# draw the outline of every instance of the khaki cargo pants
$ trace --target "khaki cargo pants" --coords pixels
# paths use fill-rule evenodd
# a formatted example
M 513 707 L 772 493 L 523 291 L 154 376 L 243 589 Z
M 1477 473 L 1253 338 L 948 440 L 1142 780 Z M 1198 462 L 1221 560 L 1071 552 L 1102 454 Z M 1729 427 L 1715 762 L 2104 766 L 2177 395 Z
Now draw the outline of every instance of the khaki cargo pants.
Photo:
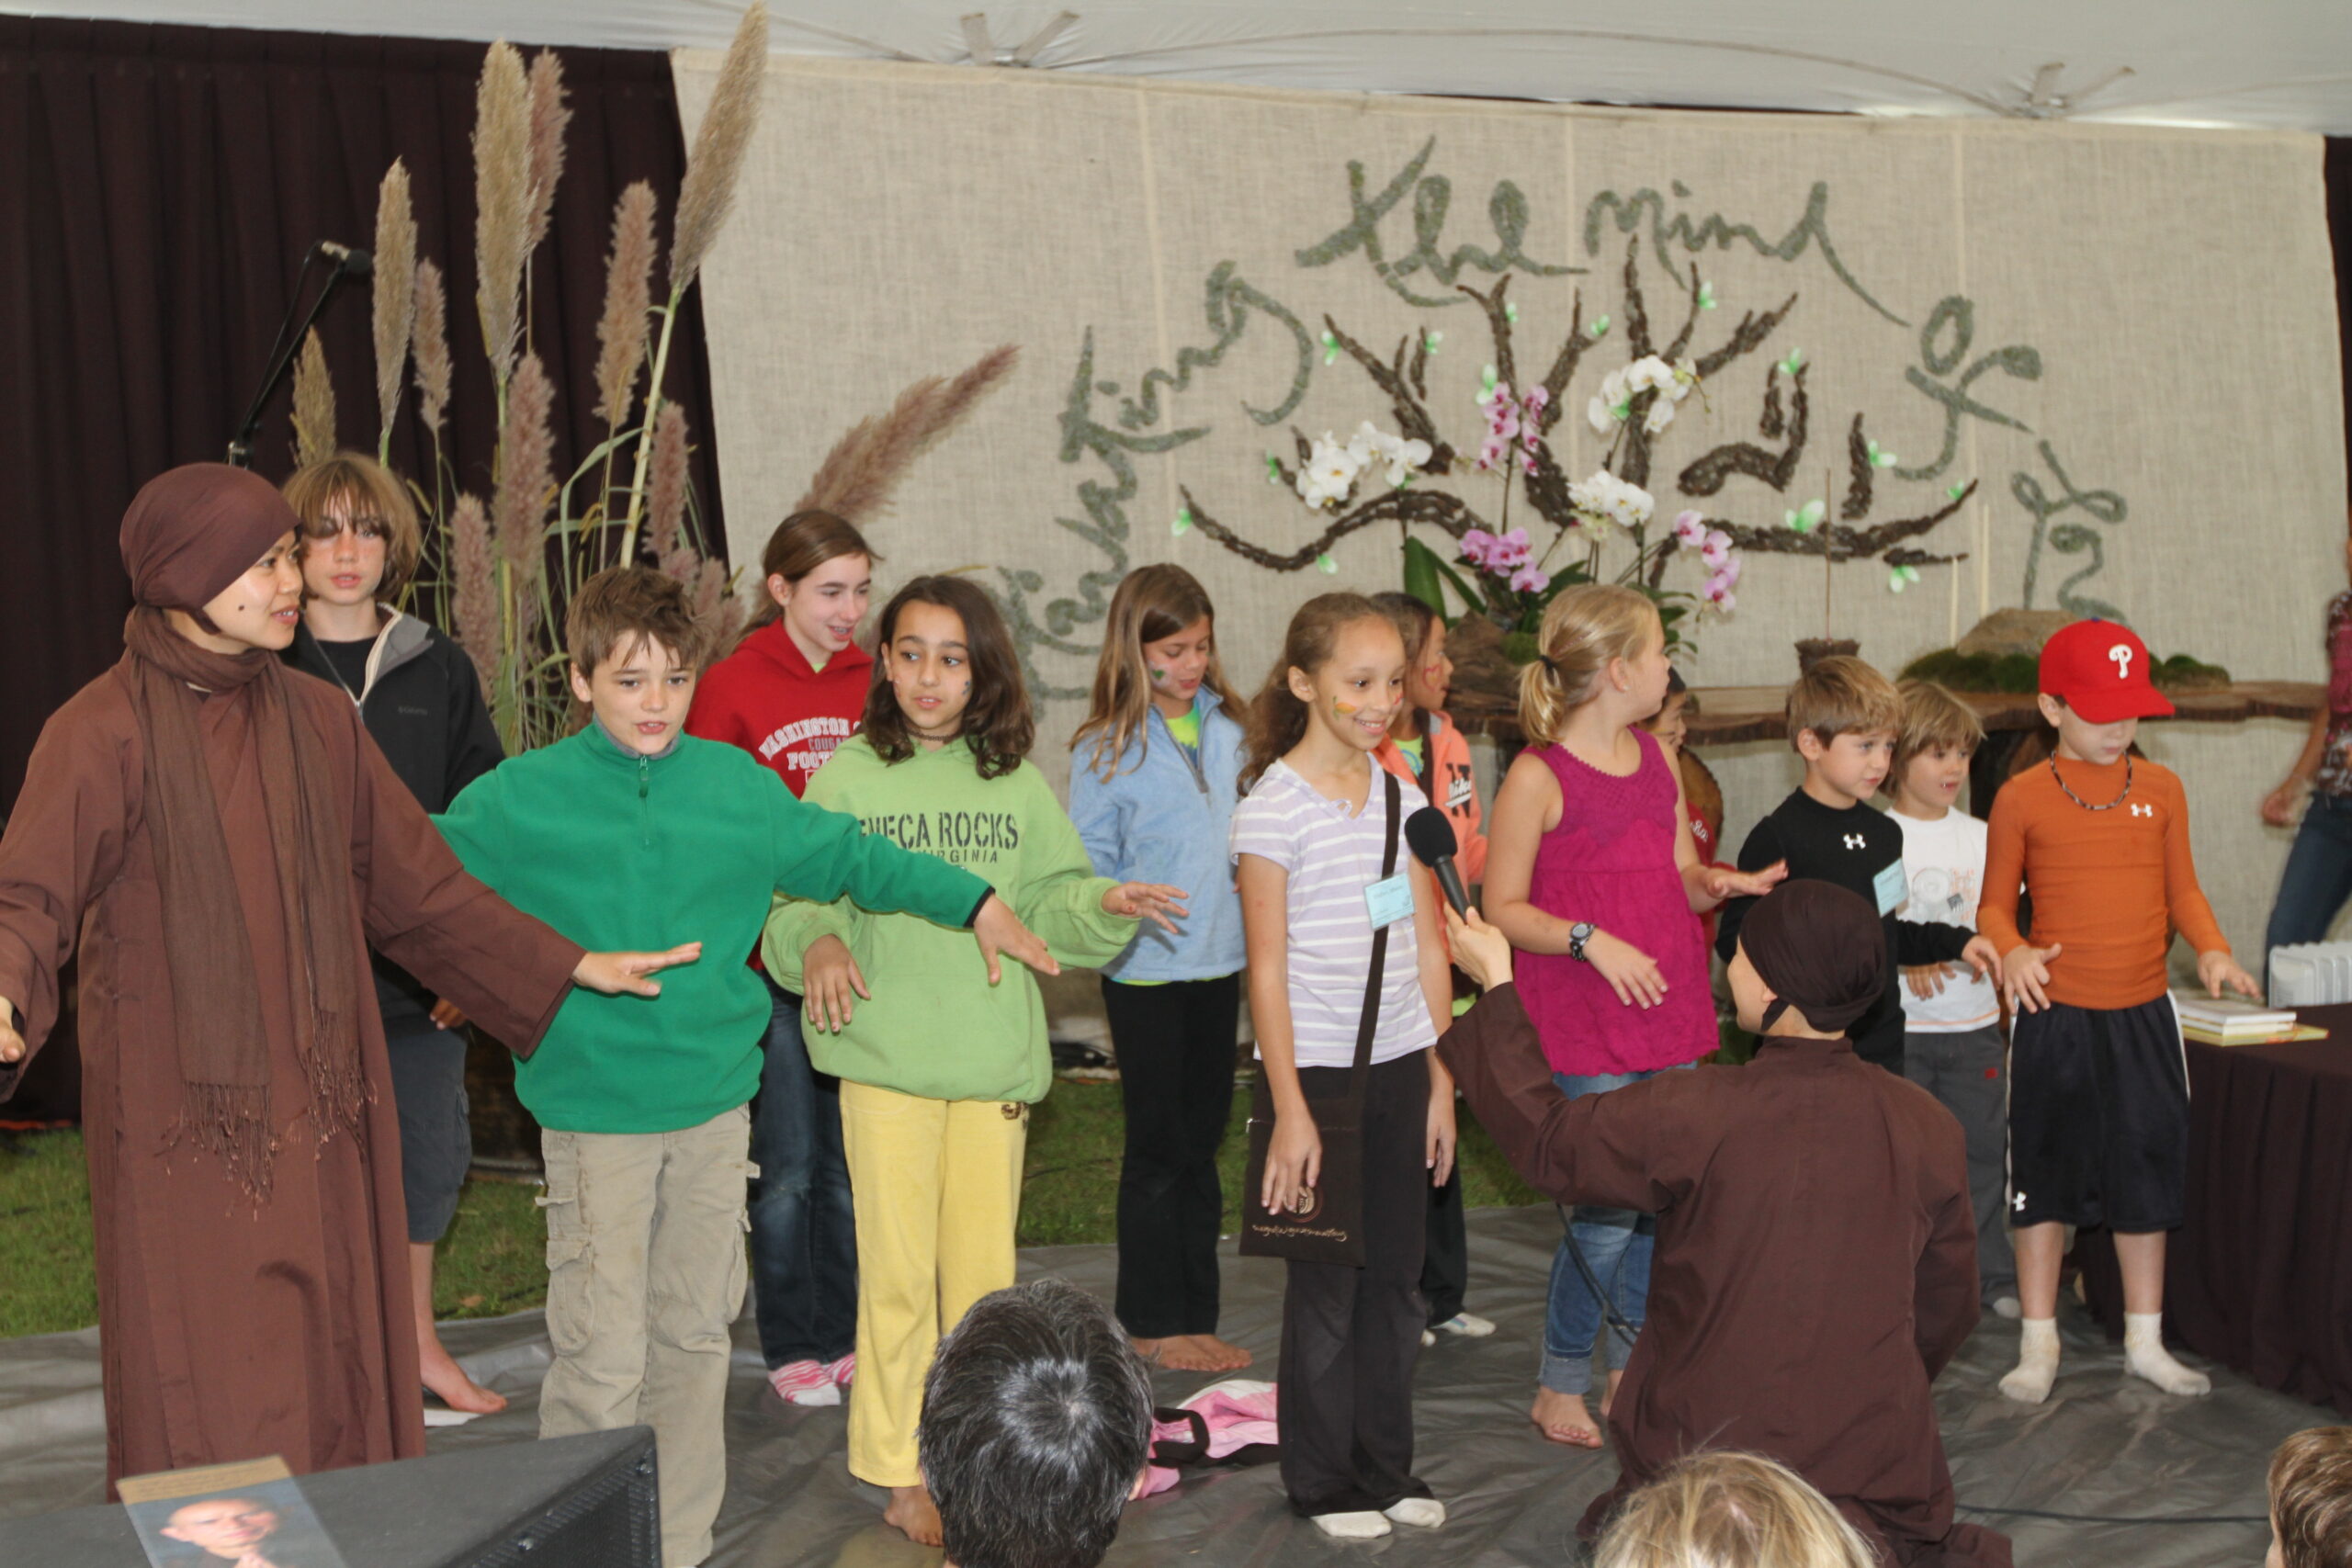
M 543 1131 L 549 1280 L 546 1319 L 555 1357 L 540 1393 L 541 1435 L 546 1438 L 649 1424 L 657 1435 L 664 1568 L 686 1568 L 709 1555 L 712 1526 L 725 1490 L 724 1403 L 731 1354 L 730 1327 L 745 1298 L 749 1109 L 737 1108 L 699 1125 L 671 1133 L 609 1134 Z

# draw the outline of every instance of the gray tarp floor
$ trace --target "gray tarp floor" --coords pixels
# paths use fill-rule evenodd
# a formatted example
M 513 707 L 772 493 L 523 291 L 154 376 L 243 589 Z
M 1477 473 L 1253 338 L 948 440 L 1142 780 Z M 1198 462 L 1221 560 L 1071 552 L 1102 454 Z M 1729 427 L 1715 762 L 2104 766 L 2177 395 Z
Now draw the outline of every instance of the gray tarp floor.
M 1371 1546 L 1328 1543 L 1285 1508 L 1272 1467 L 1207 1473 L 1127 1510 L 1112 1564 L 1379 1562 L 1385 1568 L 1569 1563 L 1574 1527 L 1586 1504 L 1615 1477 L 1615 1459 L 1544 1443 L 1525 1418 L 1542 1331 L 1544 1280 L 1558 1229 L 1550 1208 L 1480 1211 L 1470 1217 L 1473 1308 L 1500 1325 L 1488 1340 L 1444 1339 L 1421 1358 L 1417 1388 L 1418 1468 L 1453 1513 L 1441 1532 L 1404 1531 Z M 2015 1326 L 1989 1317 L 1936 1387 L 1946 1442 L 1962 1505 L 2148 1518 L 2264 1515 L 2264 1472 L 2271 1449 L 2290 1432 L 2340 1418 L 2213 1368 L 2215 1393 L 2200 1401 L 2176 1400 L 2121 1374 L 2120 1355 L 2070 1301 L 2061 1312 L 2066 1355 L 2052 1399 L 2032 1410 L 2001 1400 L 1995 1382 L 2014 1360 Z M 921 1568 L 938 1560 L 879 1523 L 880 1494 L 850 1480 L 842 1458 L 845 1410 L 790 1410 L 766 1389 L 749 1314 L 736 1328 L 736 1371 L 729 1398 L 729 1487 L 710 1568 Z M 0 1341 L 0 1517 L 101 1501 L 104 1456 L 96 1331 Z M 1962 1514 L 2008 1529 L 2026 1568 L 2116 1564 L 2140 1568 L 2260 1563 L 2269 1539 L 2263 1524 L 2088 1524 Z M 549 1354 L 539 1314 L 451 1325 L 446 1339 L 470 1370 L 513 1400 L 505 1414 L 429 1434 L 435 1452 L 536 1437 L 535 1393 Z M 1227 1244 L 1225 1332 L 1261 1359 L 1250 1375 L 1271 1376 L 1279 1326 L 1281 1265 L 1233 1258 Z M 1115 1271 L 1111 1247 L 1032 1248 L 1022 1256 L 1022 1277 L 1059 1274 L 1109 1299 Z M 1161 1401 L 1171 1404 L 1211 1379 L 1160 1372 Z

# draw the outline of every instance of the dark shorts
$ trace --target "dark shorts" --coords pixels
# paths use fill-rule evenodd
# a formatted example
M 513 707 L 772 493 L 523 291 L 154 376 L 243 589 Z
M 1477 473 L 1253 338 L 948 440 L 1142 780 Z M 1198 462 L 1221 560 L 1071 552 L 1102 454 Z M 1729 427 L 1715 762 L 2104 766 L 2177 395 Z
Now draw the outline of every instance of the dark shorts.
M 402 1179 L 410 1242 L 419 1244 L 438 1242 L 453 1218 L 471 1158 L 469 1111 L 465 1085 L 466 1032 L 438 1029 L 426 1017 L 413 1016 L 385 1021 L 394 1100 L 400 1125 Z
M 2059 1004 L 2018 1017 L 2012 1038 L 2009 1089 L 2011 1224 L 2019 1226 L 2053 1222 L 2145 1234 L 2176 1228 L 2183 1222 L 2188 1119 L 2185 1054 L 2170 998 L 2162 998 L 2127 1009 L 2092 1010 Z

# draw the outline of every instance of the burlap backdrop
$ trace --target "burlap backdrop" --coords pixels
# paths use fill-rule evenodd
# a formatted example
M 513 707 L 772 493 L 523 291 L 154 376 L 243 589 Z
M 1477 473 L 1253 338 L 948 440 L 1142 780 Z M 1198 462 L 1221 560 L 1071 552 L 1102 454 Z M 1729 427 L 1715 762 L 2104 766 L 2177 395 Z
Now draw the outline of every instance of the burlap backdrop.
M 1320 513 L 1269 478 L 1269 453 L 1295 465 L 1295 434 L 1400 429 L 1400 412 L 1346 342 L 1386 367 L 1419 339 L 1426 369 L 1408 400 L 1460 455 L 1454 472 L 1414 486 L 1459 497 L 1466 522 L 1500 523 L 1506 480 L 1468 468 L 1485 432 L 1481 372 L 1500 358 L 1489 313 L 1457 289 L 1509 283 L 1507 328 L 1524 383 L 1534 382 L 1574 333 L 1589 340 L 1549 444 L 1567 479 L 1590 473 L 1608 446 L 1586 422 L 1586 400 L 1631 354 L 1630 245 L 1651 340 L 1663 348 L 1690 319 L 1693 359 L 1729 344 L 1744 318 L 1792 306 L 1755 347 L 1724 361 L 1656 444 L 1649 481 L 1661 524 L 1684 508 L 1760 530 L 1815 497 L 1875 547 L 1836 567 L 1831 623 L 1889 671 L 2007 604 L 2121 614 L 2163 654 L 2188 651 L 2249 676 L 2317 676 L 2320 609 L 2344 578 L 2345 461 L 2331 270 L 2317 138 L 2059 125 L 1640 112 L 1159 85 L 1014 71 L 777 60 L 731 230 L 703 274 L 733 558 L 749 564 L 835 436 L 918 376 L 957 368 L 1001 341 L 1021 344 L 1022 367 L 963 434 L 926 458 L 874 536 L 887 585 L 921 570 L 976 567 L 1010 609 L 1045 703 L 1040 763 L 1060 777 L 1111 585 L 1134 564 L 1176 558 L 1209 585 L 1236 682 L 1254 687 L 1295 604 L 1323 588 L 1398 583 L 1398 524 L 1363 525 L 1300 570 L 1270 570 L 1217 542 L 1216 525 L 1279 557 L 1302 550 L 1374 491 Z M 2240 950 L 2253 954 L 2285 838 L 2253 826 L 2254 802 L 2292 755 L 2290 727 L 2277 723 L 2150 738 L 2189 783 L 2208 884 Z M 1701 625 L 1686 671 L 1698 684 L 1764 683 L 1792 674 L 1791 641 L 1824 625 L 1823 563 L 1750 547 L 1734 615 Z M 1722 756 L 1735 840 L 1795 776 L 1777 748 Z M 679 54 L 677 88 L 690 130 L 708 102 L 717 57 Z M 1892 592 L 1891 549 L 1964 557 Z M 1856 417 L 1892 458 L 1855 498 Z M 1711 494 L 1691 466 L 1742 442 L 1755 449 Z M 1696 590 L 1704 572 L 1687 554 L 1668 565 L 1665 585 Z M 1553 532 L 1516 487 L 1509 521 Z M 1803 452 L 1788 463 L 1798 386 L 1807 407 Z

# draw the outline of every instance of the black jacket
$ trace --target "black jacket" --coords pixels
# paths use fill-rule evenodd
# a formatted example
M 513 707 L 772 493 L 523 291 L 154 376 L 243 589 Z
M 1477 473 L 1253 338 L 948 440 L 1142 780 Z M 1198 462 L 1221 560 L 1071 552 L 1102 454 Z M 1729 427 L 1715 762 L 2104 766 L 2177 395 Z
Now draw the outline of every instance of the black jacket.
M 442 813 L 464 787 L 502 761 L 503 755 L 475 667 L 462 649 L 431 624 L 397 611 L 387 611 L 357 700 L 364 726 L 400 778 L 428 813 Z M 422 1015 L 436 1000 L 432 990 L 379 954 L 374 961 L 379 1003 L 388 1021 Z M 282 656 L 291 666 L 350 693 L 306 624 Z

